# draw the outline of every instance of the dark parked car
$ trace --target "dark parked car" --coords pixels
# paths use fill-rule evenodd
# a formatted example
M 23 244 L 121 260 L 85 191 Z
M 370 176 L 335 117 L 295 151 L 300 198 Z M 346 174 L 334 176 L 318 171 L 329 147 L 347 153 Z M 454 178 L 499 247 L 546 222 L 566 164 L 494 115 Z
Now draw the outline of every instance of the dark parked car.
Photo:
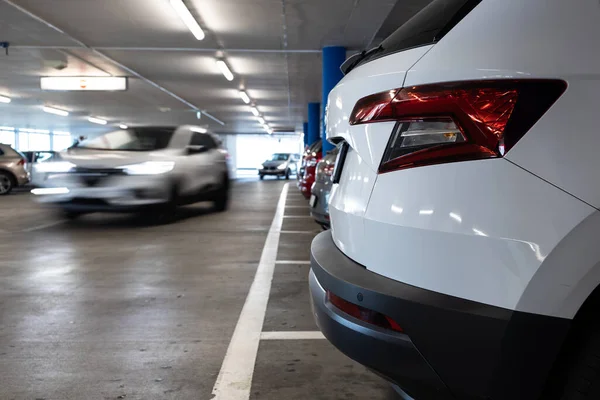
M 339 149 L 337 148 L 328 153 L 316 166 L 316 175 L 314 184 L 312 186 L 310 199 L 309 203 L 311 215 L 319 225 L 326 229 L 330 227 L 330 221 L 328 205 L 330 192 L 332 185 L 332 177 L 336 159 Z

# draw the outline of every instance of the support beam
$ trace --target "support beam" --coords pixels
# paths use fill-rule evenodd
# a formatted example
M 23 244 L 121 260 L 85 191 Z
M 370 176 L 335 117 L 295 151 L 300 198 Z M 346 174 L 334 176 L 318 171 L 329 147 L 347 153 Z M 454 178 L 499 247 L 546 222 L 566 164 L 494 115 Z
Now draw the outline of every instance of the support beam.
M 323 156 L 335 147 L 332 144 L 328 142 L 326 138 L 327 134 L 326 126 L 325 115 L 329 93 L 342 78 L 343 74 L 340 68 L 346 58 L 346 49 L 343 47 L 337 46 L 323 47 L 322 66 L 322 98 L 323 110 L 322 108 L 323 124 L 322 136 L 323 142 Z
M 304 148 L 305 148 L 309 145 L 308 140 L 308 122 L 304 122 L 303 125 L 303 140 Z

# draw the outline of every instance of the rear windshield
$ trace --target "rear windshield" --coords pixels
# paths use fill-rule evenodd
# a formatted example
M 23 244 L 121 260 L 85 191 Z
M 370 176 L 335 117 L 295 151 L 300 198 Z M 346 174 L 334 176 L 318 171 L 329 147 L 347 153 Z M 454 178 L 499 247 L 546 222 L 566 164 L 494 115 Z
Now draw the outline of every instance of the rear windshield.
M 480 0 L 434 0 L 413 17 L 401 26 L 393 33 L 381 43 L 380 47 L 371 52 L 371 54 L 361 61 L 358 65 L 361 65 L 369 61 L 394 53 L 412 48 L 436 43 L 468 14 L 476 6 L 482 1 Z
M 80 148 L 102 150 L 135 151 L 152 151 L 166 148 L 172 138 L 175 128 L 144 127 L 146 128 L 132 128 L 125 130 L 119 130 L 111 132 L 81 142 L 75 147 Z

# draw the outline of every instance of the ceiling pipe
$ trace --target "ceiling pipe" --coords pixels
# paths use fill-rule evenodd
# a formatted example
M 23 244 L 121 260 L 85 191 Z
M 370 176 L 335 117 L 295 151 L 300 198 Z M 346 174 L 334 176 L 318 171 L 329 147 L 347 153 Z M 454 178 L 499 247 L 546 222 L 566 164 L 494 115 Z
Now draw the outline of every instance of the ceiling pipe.
M 95 48 L 87 45 L 66 32 L 19 5 L 15 4 L 12 0 L 2 0 L 7 4 L 13 7 L 37 21 L 58 32 L 64 35 L 74 42 L 79 45 L 79 48 L 84 48 L 89 50 L 109 61 L 141 80 L 181 102 L 191 108 L 195 111 L 200 112 L 217 123 L 223 126 L 225 123 L 204 110 L 202 110 L 193 104 L 151 80 L 143 76 L 136 71 L 122 64 Z
M 231 53 L 263 53 L 286 54 L 320 54 L 322 50 L 308 49 L 235 49 L 201 48 L 173 47 L 121 47 L 101 46 L 99 47 L 94 47 L 95 50 L 104 51 L 137 51 L 160 52 L 187 52 L 210 53 L 224 52 Z M 82 46 L 54 46 L 32 45 L 11 45 L 11 48 L 20 49 L 48 49 L 59 50 L 80 49 Z

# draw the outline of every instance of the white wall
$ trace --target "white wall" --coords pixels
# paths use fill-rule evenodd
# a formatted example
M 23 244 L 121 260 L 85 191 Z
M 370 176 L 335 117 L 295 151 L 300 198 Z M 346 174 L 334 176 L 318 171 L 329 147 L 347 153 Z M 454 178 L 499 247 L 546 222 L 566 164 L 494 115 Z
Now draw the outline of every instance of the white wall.
M 302 153 L 302 140 L 300 135 L 260 135 L 240 134 L 236 136 L 236 157 L 235 164 L 238 170 L 243 169 L 255 169 L 273 154 L 278 152 L 285 153 Z

